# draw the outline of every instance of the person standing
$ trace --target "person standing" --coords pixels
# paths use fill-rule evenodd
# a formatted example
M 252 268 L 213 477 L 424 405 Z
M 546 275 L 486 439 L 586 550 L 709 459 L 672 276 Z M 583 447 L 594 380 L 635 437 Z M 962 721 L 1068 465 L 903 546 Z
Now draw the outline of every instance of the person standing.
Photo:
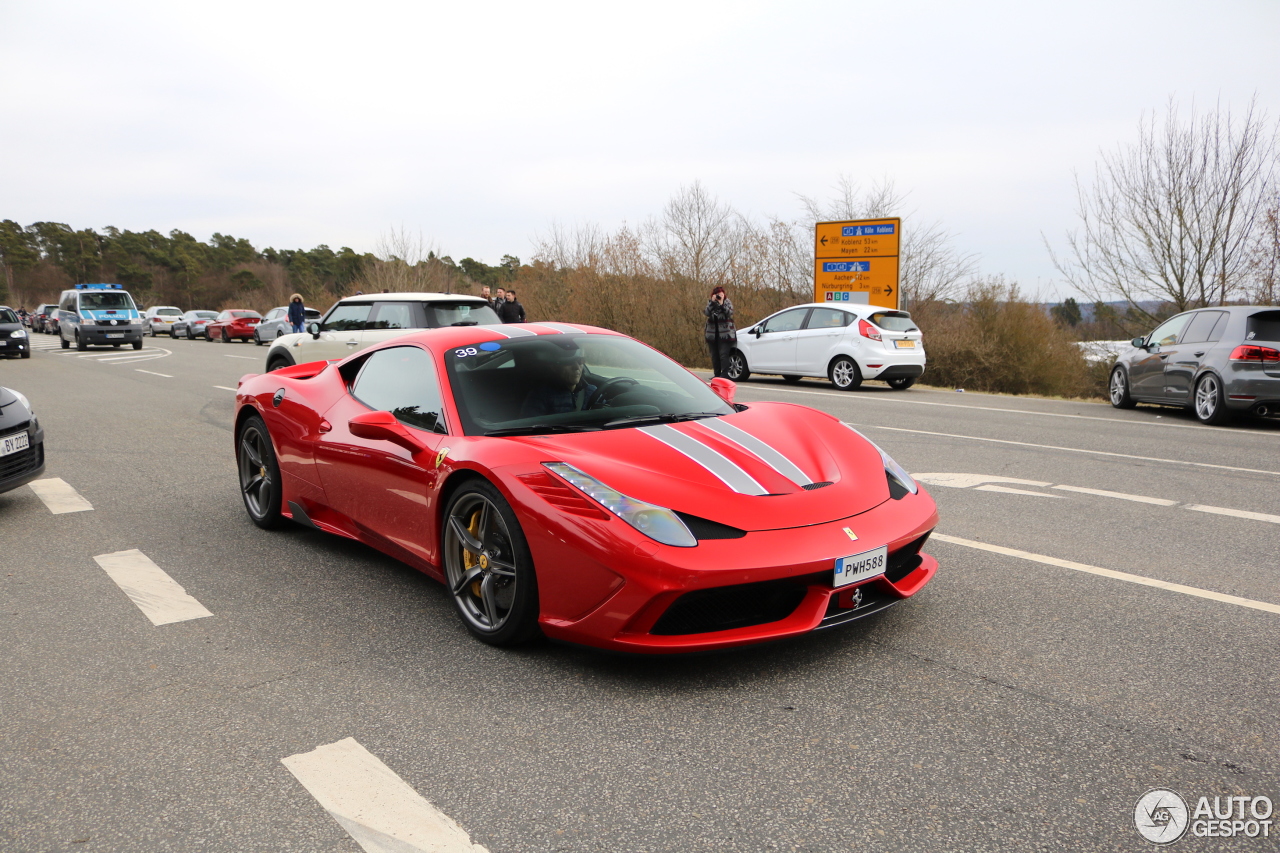
M 303 333 L 306 315 L 302 296 L 295 292 L 290 298 L 287 315 L 293 333 Z
M 526 316 L 525 309 L 518 301 L 514 290 L 509 289 L 505 291 L 505 298 L 498 311 L 499 317 L 503 323 L 522 323 L 526 321 Z
M 495 305 L 495 301 L 492 297 L 490 287 L 487 285 L 481 285 L 480 296 L 486 301 L 492 309 Z
M 714 377 L 724 377 L 728 367 L 729 356 L 736 341 L 736 328 L 733 320 L 734 308 L 723 286 L 715 286 L 703 314 L 707 317 L 704 332 L 705 339 L 710 352 Z

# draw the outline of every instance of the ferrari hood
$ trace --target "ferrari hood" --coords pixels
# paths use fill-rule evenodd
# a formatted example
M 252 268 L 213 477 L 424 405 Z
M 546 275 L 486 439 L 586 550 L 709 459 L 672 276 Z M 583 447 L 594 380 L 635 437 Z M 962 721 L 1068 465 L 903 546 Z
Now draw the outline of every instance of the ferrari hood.
M 733 415 L 674 424 L 577 434 L 527 437 L 518 440 L 539 451 L 541 462 L 564 461 L 628 496 L 745 530 L 782 529 L 829 522 L 864 512 L 890 498 L 884 466 L 877 449 L 830 415 L 786 403 L 759 403 Z

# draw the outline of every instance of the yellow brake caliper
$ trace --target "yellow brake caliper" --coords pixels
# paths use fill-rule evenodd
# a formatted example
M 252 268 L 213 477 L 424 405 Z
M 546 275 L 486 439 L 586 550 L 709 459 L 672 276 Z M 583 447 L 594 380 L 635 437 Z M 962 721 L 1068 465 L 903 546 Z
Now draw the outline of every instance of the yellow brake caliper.
M 473 555 L 468 551 L 464 549 L 463 554 L 464 574 L 468 572 L 478 563 L 484 566 L 484 557 Z M 475 538 L 479 538 L 482 510 L 478 509 L 471 517 L 467 531 Z M 469 587 L 476 598 L 481 598 L 481 581 L 478 577 Z

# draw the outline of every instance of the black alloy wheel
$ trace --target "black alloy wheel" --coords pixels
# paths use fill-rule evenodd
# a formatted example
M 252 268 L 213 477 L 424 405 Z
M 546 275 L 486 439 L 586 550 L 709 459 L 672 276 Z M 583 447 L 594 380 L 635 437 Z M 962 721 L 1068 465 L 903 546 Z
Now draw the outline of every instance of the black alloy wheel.
M 904 390 L 910 388 L 915 382 L 915 377 L 899 377 L 885 380 L 892 390 Z
M 260 528 L 273 529 L 281 526 L 284 520 L 281 511 L 281 479 L 277 460 L 266 424 L 255 414 L 247 419 L 241 429 L 237 444 L 237 458 L 240 486 L 244 503 L 251 521 Z
M 862 382 L 862 376 L 858 365 L 850 358 L 846 356 L 840 356 L 833 361 L 829 368 L 828 375 L 831 382 L 838 390 L 852 390 L 858 388 Z
M 728 362 L 725 368 L 725 376 L 732 381 L 737 382 L 744 382 L 748 380 L 751 374 L 744 355 L 739 350 L 733 350 L 728 357 Z
M 1129 409 L 1136 407 L 1136 402 L 1131 396 L 1126 375 L 1122 367 L 1117 366 L 1113 369 L 1109 385 L 1109 399 L 1114 408 Z
M 445 513 L 442 548 L 449 592 L 465 626 L 477 638 L 492 645 L 509 646 L 526 642 L 538 634 L 538 593 L 532 559 L 523 533 L 512 509 L 496 488 L 486 481 L 474 480 L 461 487 L 451 499 Z

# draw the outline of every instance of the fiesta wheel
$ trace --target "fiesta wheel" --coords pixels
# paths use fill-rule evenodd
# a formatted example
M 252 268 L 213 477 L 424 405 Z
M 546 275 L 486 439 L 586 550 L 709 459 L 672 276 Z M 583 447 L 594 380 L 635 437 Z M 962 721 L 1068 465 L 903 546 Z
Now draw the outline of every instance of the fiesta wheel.
M 905 390 L 911 387 L 915 382 L 915 377 L 898 377 L 885 380 L 892 390 Z
M 852 390 L 858 388 L 862 381 L 862 376 L 857 363 L 847 356 L 840 356 L 831 362 L 827 373 L 831 382 L 838 390 Z
M 735 349 L 729 355 L 725 371 L 725 376 L 732 381 L 737 382 L 744 382 L 748 380 L 750 376 L 750 372 L 744 355 L 739 351 Z
M 485 481 L 475 480 L 461 487 L 451 499 L 444 515 L 442 550 L 447 587 L 465 626 L 477 638 L 492 645 L 509 646 L 528 641 L 538 633 L 538 594 L 532 559 L 523 533 L 512 509 L 495 487 Z
M 253 523 L 263 529 L 272 529 L 280 526 L 283 522 L 281 511 L 281 478 L 277 460 L 267 427 L 259 416 L 253 415 L 244 422 L 236 443 L 239 483 L 245 507 Z

